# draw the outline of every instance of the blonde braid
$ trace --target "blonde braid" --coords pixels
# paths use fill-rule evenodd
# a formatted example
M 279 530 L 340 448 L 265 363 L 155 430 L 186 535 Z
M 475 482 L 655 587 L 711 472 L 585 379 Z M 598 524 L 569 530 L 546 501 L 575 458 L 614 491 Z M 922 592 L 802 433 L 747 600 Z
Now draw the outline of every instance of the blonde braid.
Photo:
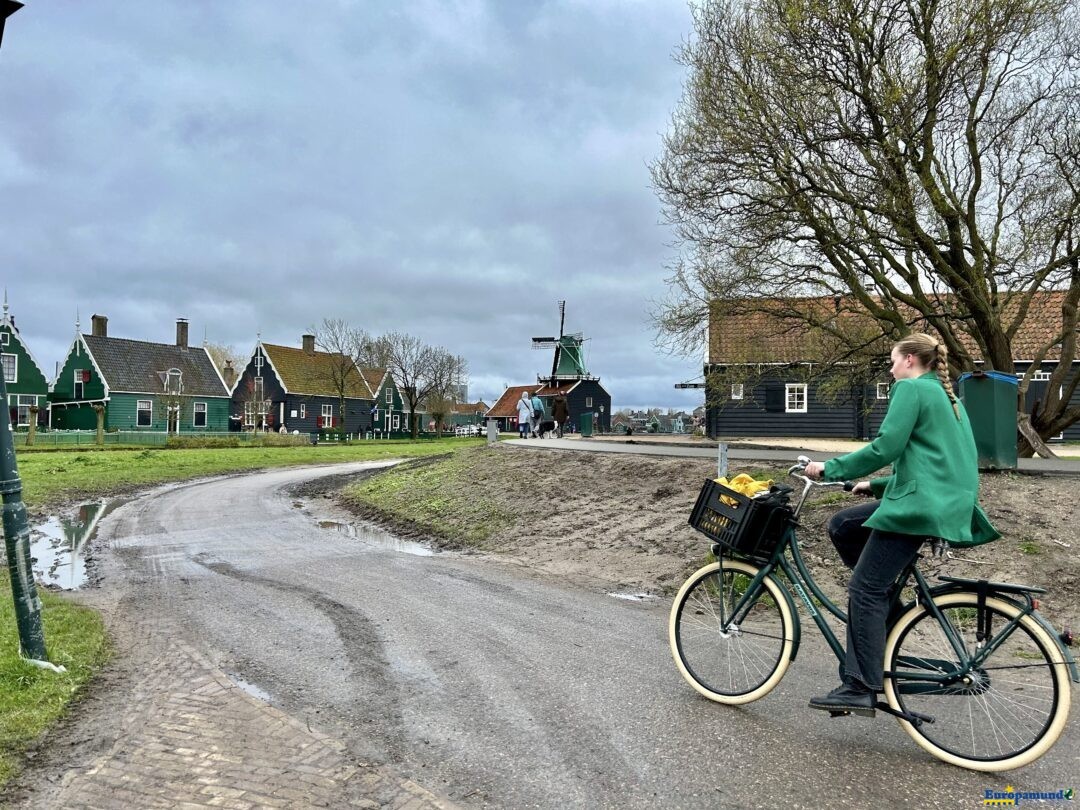
M 953 390 L 948 371 L 948 359 L 946 346 L 939 341 L 936 346 L 936 355 L 934 363 L 938 377 L 952 405 L 957 421 L 960 417 L 957 398 Z

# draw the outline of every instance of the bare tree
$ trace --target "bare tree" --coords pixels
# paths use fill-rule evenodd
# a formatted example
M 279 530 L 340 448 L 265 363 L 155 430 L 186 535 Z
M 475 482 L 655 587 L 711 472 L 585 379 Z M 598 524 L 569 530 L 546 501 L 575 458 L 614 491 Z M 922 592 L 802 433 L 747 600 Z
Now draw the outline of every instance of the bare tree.
M 462 384 L 465 380 L 467 369 L 466 361 L 461 356 L 455 356 L 444 350 L 437 349 L 433 358 L 434 366 L 432 376 L 433 384 L 425 402 L 426 409 L 435 421 L 437 434 L 441 436 L 447 417 L 453 413 L 454 407 L 460 400 L 459 393 Z
M 662 341 L 676 349 L 699 348 L 708 318 L 756 311 L 803 324 L 828 362 L 864 361 L 881 355 L 882 346 L 916 328 L 938 333 L 949 351 L 953 374 L 972 368 L 975 353 L 991 368 L 1014 372 L 1014 337 L 1040 302 L 1052 301 L 1056 311 L 1020 385 L 1024 390 L 1044 360 L 1055 362 L 1045 403 L 1020 421 L 1045 439 L 1080 419 L 1080 407 L 1068 407 L 1079 378 L 1068 379 L 1076 353 L 1080 272 L 1080 72 L 1080 8 L 1077 0 L 984 0 L 975 3 L 941 0 L 705 0 L 694 8 L 695 35 L 679 52 L 690 74 L 653 178 L 681 247 L 669 279 L 671 297 L 655 311 Z M 831 306 L 806 306 L 806 297 L 817 297 Z
M 238 373 L 242 371 L 250 358 L 236 349 L 233 345 L 213 343 L 204 343 L 207 351 L 218 372 L 224 376 L 224 370 L 228 361 L 232 361 L 232 366 Z
M 366 350 L 365 356 L 371 365 L 385 368 L 393 375 L 408 409 L 411 436 L 415 439 L 419 431 L 416 413 L 421 403 L 427 403 L 430 398 L 442 399 L 449 396 L 453 386 L 461 382 L 466 370 L 465 362 L 462 358 L 453 356 L 443 348 L 430 346 L 417 337 L 395 331 L 374 340 Z
M 311 329 L 316 347 L 326 354 L 313 366 L 316 376 L 338 396 L 342 430 L 346 428 L 346 398 L 362 399 L 368 397 L 368 390 L 359 369 L 366 357 L 371 340 L 364 330 L 353 327 L 344 319 L 324 319 L 320 327 Z

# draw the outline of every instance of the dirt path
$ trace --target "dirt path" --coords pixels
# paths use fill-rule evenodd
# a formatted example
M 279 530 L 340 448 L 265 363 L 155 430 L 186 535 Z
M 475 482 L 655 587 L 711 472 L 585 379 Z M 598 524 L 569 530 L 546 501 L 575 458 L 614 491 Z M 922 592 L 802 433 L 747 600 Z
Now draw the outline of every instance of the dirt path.
M 470 502 L 482 502 L 513 515 L 512 525 L 496 532 L 481 549 L 580 583 L 612 590 L 666 594 L 677 588 L 687 573 L 703 562 L 709 550 L 709 540 L 689 527 L 686 521 L 704 479 L 715 474 L 715 463 L 702 460 L 570 452 L 532 453 L 510 447 L 469 450 L 471 462 L 451 468 L 441 486 Z M 952 560 L 923 562 L 926 573 L 1035 584 L 1048 588 L 1042 610 L 1058 625 L 1080 626 L 1080 541 L 1074 528 L 1080 523 L 1080 482 L 1071 477 L 1006 474 L 983 475 L 980 500 L 1004 537 L 994 543 L 956 553 Z M 847 576 L 825 536 L 825 523 L 836 510 L 852 502 L 848 496 L 829 494 L 803 513 L 800 537 L 806 558 L 828 593 L 841 597 Z M 434 537 L 435 543 L 455 544 L 453 536 L 438 536 L 438 529 L 386 519 L 382 520 L 397 531 Z M 783 478 L 774 462 L 740 462 L 736 471 Z M 365 517 L 379 516 L 364 510 Z

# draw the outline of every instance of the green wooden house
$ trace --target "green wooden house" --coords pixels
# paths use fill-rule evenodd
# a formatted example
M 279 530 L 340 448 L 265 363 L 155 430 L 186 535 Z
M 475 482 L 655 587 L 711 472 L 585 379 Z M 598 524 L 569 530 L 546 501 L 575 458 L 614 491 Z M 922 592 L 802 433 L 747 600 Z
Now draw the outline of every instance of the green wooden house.
M 408 420 L 409 416 L 404 400 L 393 376 L 385 368 L 363 368 L 361 373 L 373 393 L 375 408 L 372 414 L 371 428 L 374 434 L 390 437 L 399 437 L 411 434 Z
M 53 427 L 57 429 L 95 429 L 97 424 L 95 405 L 105 406 L 105 430 L 166 431 L 173 433 L 226 432 L 229 428 L 230 393 L 205 348 L 188 346 L 188 321 L 178 318 L 175 345 L 108 337 L 106 317 L 94 314 L 91 334 L 77 334 L 60 371 L 51 388 L 50 399 Z
M 32 408 L 38 407 L 37 421 L 40 426 L 48 425 L 48 399 L 49 387 L 47 378 L 20 334 L 10 313 L 5 291 L 2 317 L 0 317 L 0 354 L 8 398 L 8 404 L 12 426 L 17 430 L 27 430 L 33 415 Z

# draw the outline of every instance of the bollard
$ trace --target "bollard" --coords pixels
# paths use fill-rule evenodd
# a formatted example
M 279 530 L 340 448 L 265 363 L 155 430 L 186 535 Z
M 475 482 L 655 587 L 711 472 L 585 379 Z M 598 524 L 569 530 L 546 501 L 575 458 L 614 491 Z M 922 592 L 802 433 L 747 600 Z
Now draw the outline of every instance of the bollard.
M 728 444 L 725 442 L 718 442 L 718 478 L 726 478 L 728 474 Z
M 18 473 L 9 411 L 6 405 L 8 399 L 5 378 L 0 373 L 0 402 L 4 403 L 0 425 L 0 495 L 3 501 L 2 521 L 21 651 L 24 657 L 39 662 L 48 662 L 41 616 L 42 608 L 33 577 L 30 552 L 30 533 L 25 506 L 22 501 L 22 486 Z

